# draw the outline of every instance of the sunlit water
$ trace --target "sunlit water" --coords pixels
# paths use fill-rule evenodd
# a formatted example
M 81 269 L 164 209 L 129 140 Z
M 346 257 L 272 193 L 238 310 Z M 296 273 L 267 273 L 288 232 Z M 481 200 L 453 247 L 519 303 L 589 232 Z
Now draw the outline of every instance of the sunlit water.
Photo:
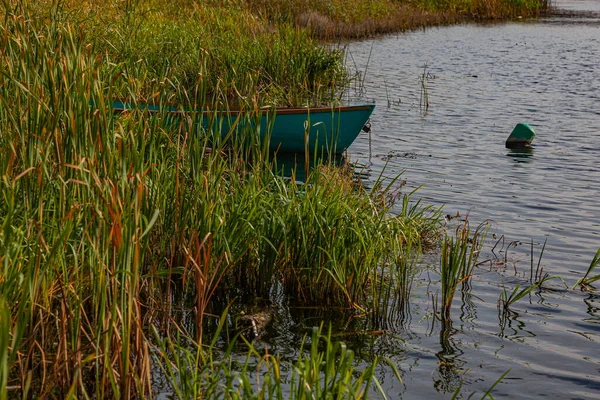
M 455 300 L 453 308 L 454 331 L 448 339 L 442 340 L 439 327 L 427 316 L 432 306 L 425 287 L 415 290 L 413 317 L 407 329 L 398 329 L 406 342 L 404 346 L 389 339 L 375 340 L 369 351 L 381 350 L 395 359 L 405 372 L 402 385 L 394 384 L 389 371 L 381 376 L 391 397 L 428 398 L 447 396 L 463 381 L 463 394 L 488 387 L 509 368 L 509 375 L 493 391 L 495 398 L 600 398 L 600 291 L 588 293 L 568 290 L 585 272 L 600 245 L 600 164 L 600 1 L 556 1 L 563 13 L 536 21 L 519 21 L 499 24 L 454 26 L 377 38 L 348 45 L 350 64 L 365 77 L 363 97 L 378 104 L 372 119 L 372 138 L 362 135 L 349 150 L 353 160 L 369 165 L 372 178 L 385 168 L 385 175 L 393 176 L 401 172 L 409 188 L 425 185 L 414 195 L 433 205 L 444 205 L 444 214 L 468 216 L 473 226 L 487 219 L 494 221 L 491 233 L 504 238 L 492 254 L 490 242 L 481 257 L 493 259 L 477 271 L 471 298 Z M 517 284 L 528 284 L 532 263 L 536 269 L 544 241 L 546 245 L 540 265 L 546 272 L 563 277 L 551 285 L 558 290 L 533 294 L 513 306 L 518 315 L 503 322 L 498 318 L 497 303 L 503 281 L 510 290 Z M 519 153 L 505 148 L 505 141 L 518 122 L 529 123 L 537 133 L 531 153 Z M 523 243 L 505 253 L 506 245 L 514 240 Z M 427 98 L 430 107 L 422 106 Z M 531 241 L 534 245 L 532 262 Z

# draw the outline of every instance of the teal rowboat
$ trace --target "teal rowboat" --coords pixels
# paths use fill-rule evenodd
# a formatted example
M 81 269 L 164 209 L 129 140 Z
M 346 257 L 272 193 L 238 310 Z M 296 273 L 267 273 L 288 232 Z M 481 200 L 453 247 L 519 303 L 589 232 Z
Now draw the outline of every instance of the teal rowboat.
M 324 152 L 336 154 L 341 153 L 351 145 L 368 121 L 375 107 L 374 103 L 354 105 L 327 107 L 261 109 L 259 113 L 254 112 L 250 116 L 248 112 L 234 111 L 213 111 L 195 112 L 182 111 L 176 107 L 161 108 L 174 117 L 170 123 L 186 120 L 201 120 L 200 124 L 204 129 L 215 132 L 219 132 L 221 136 L 245 134 L 257 131 L 263 141 L 269 136 L 269 150 L 285 153 Z M 115 101 L 113 107 L 115 113 L 123 113 L 133 109 L 141 109 L 150 113 L 157 113 L 161 109 L 158 105 L 135 105 L 129 102 Z

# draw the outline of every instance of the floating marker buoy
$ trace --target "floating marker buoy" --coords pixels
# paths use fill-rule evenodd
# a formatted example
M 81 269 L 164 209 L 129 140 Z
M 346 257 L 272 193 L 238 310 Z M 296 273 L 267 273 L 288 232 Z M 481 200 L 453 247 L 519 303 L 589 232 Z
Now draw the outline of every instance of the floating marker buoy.
M 535 136 L 535 132 L 528 124 L 524 123 L 520 123 L 516 125 L 509 137 L 506 141 L 506 148 L 516 149 L 529 148 L 531 147 L 531 143 Z

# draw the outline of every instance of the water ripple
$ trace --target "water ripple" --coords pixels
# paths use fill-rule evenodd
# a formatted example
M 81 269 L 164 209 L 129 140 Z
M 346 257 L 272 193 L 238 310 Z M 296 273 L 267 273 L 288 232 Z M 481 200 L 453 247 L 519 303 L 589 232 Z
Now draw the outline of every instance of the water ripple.
M 496 237 L 504 235 L 505 241 L 522 243 L 500 255 L 507 258 L 487 272 L 478 271 L 472 301 L 464 305 L 456 298 L 456 331 L 449 342 L 428 333 L 432 321 L 415 310 L 412 321 L 424 318 L 423 323 L 411 326 L 415 331 L 401 362 L 410 364 L 402 391 L 416 398 L 438 397 L 456 383 L 456 372 L 474 389 L 483 389 L 510 368 L 509 377 L 496 389 L 509 398 L 600 398 L 600 355 L 596 349 L 600 338 L 600 296 L 566 289 L 585 273 L 600 243 L 600 167 L 597 160 L 600 147 L 600 1 L 583 0 L 557 3 L 567 10 L 536 22 L 513 22 L 505 24 L 457 26 L 351 43 L 349 49 L 359 71 L 367 71 L 365 96 L 379 104 L 372 118 L 371 155 L 368 136 L 361 136 L 349 151 L 356 162 L 371 158 L 375 177 L 384 166 L 389 177 L 401 172 L 410 189 L 423 185 L 418 194 L 427 203 L 445 206 L 445 213 L 467 215 L 473 224 L 492 218 Z M 504 284 L 509 291 L 518 284 L 526 285 L 546 240 L 546 246 L 540 265 L 545 272 L 563 277 L 566 286 L 556 279 L 552 289 L 536 293 L 514 304 L 514 315 L 499 317 L 497 303 Z M 518 122 L 528 122 L 538 133 L 531 150 L 524 152 L 505 149 L 504 142 Z M 429 105 L 427 112 L 419 105 L 423 95 L 420 78 L 425 74 Z M 421 298 L 420 311 L 427 309 L 428 298 Z M 441 349 L 456 351 L 451 359 Z M 543 384 L 531 385 L 542 378 Z

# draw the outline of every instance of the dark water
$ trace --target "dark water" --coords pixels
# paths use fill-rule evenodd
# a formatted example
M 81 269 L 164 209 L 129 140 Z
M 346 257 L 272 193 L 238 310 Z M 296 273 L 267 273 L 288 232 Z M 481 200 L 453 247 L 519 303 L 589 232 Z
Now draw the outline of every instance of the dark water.
M 378 38 L 349 44 L 349 63 L 365 76 L 364 97 L 378 104 L 372 119 L 372 137 L 361 136 L 349 150 L 352 160 L 371 165 L 372 176 L 377 176 L 382 169 L 391 177 L 401 172 L 409 187 L 425 186 L 415 194 L 429 204 L 444 205 L 445 214 L 468 214 L 471 224 L 493 219 L 492 232 L 506 244 L 513 241 L 523 242 L 507 254 L 496 247 L 497 260 L 491 250 L 492 242 L 485 245 L 481 259 L 493 259 L 478 270 L 473 282 L 473 297 L 455 299 L 452 313 L 454 325 L 447 338 L 432 319 L 430 294 L 439 290 L 424 277 L 415 290 L 411 323 L 396 328 L 405 343 L 386 338 L 370 340 L 363 347 L 364 354 L 384 353 L 392 357 L 404 371 L 403 384 L 394 383 L 388 370 L 382 368 L 381 379 L 391 398 L 446 398 L 464 380 L 463 394 L 487 388 L 508 369 L 510 374 L 492 392 L 495 398 L 600 398 L 600 291 L 583 292 L 569 288 L 585 273 L 600 243 L 600 1 L 554 1 L 560 10 L 556 15 L 533 21 L 521 20 L 502 24 L 453 26 Z M 517 314 L 504 321 L 498 318 L 497 301 L 504 283 L 509 289 L 528 282 L 532 263 L 531 241 L 535 268 L 545 240 L 546 245 L 540 265 L 546 272 L 563 277 L 550 285 L 555 289 L 534 293 L 514 305 Z M 526 153 L 505 149 L 505 140 L 518 122 L 529 123 L 537 133 L 532 151 Z M 424 77 L 429 107 L 425 111 L 421 81 Z M 431 257 L 431 276 L 435 279 L 436 257 Z

